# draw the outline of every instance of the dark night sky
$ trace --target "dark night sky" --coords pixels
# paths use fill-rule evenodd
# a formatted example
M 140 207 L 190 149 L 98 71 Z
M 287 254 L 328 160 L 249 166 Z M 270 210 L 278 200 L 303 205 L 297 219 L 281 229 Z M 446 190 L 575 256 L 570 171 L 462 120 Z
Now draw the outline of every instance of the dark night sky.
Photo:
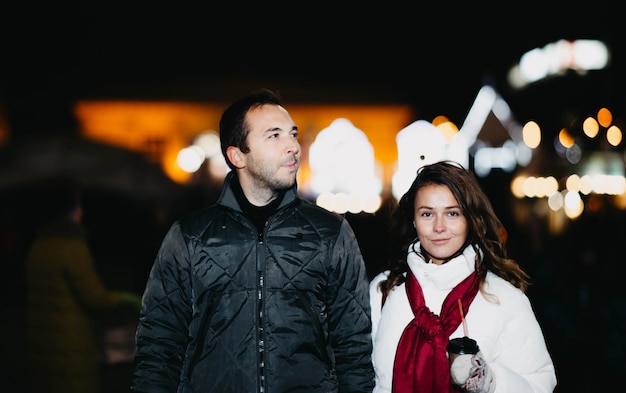
M 532 12 L 478 3 L 459 5 L 383 6 L 351 8 L 320 3 L 271 10 L 261 2 L 254 7 L 237 5 L 169 3 L 165 5 L 92 1 L 74 8 L 51 5 L 13 4 L 0 6 L 2 38 L 0 96 L 15 134 L 61 129 L 72 125 L 69 105 L 80 98 L 113 98 L 219 100 L 228 101 L 260 85 L 279 88 L 286 102 L 396 102 L 413 104 L 421 118 L 429 120 L 442 113 L 461 125 L 481 85 L 492 84 L 507 99 L 520 122 L 532 118 L 557 120 L 569 111 L 595 111 L 604 104 L 626 117 L 622 71 L 624 41 L 615 1 L 594 1 L 595 9 L 573 9 L 555 10 L 559 5 L 551 2 L 551 11 Z M 517 61 L 522 53 L 560 39 L 595 38 L 606 40 L 613 52 L 611 68 L 583 78 L 576 74 L 538 85 L 522 93 L 509 92 L 504 78 L 509 67 Z M 526 17 L 532 18 L 529 25 L 522 24 Z

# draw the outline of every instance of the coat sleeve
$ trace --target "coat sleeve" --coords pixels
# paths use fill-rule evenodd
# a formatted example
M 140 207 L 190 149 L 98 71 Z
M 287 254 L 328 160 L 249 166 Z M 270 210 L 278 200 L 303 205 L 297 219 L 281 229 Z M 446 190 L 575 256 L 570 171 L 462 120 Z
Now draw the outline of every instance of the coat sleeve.
M 343 393 L 352 392 L 371 392 L 373 388 L 374 374 L 371 359 L 372 350 L 369 293 L 369 285 L 364 261 L 352 229 L 344 219 L 335 245 L 331 251 L 334 269 L 329 287 L 331 296 L 328 302 L 328 312 L 330 324 L 330 339 L 335 355 L 337 375 L 340 387 L 339 392 Z
M 378 274 L 373 278 L 369 285 L 370 299 L 371 310 L 372 330 L 372 337 L 374 343 L 375 339 L 382 312 L 382 293 L 379 287 L 380 282 L 386 279 L 389 273 L 390 272 L 386 271 Z
M 86 242 L 77 238 L 70 241 L 66 244 L 64 252 L 68 253 L 66 273 L 73 289 L 76 293 L 78 301 L 87 309 L 92 310 L 96 310 L 110 308 L 121 304 L 121 291 L 109 290 L 105 287 L 96 270 L 92 254 Z
M 496 384 L 495 393 L 552 393 L 556 385 L 556 378 L 555 369 L 540 326 L 536 318 L 528 297 L 519 290 L 513 290 L 502 291 L 494 287 L 502 304 L 501 328 L 497 339 L 499 349 L 494 359 L 488 362 L 494 372 Z
M 156 393 L 177 391 L 187 345 L 187 333 L 192 313 L 188 268 L 189 260 L 186 243 L 177 222 L 170 229 L 164 239 L 150 273 L 143 296 L 143 304 L 136 333 L 137 351 L 135 361 L 135 368 L 131 391 Z

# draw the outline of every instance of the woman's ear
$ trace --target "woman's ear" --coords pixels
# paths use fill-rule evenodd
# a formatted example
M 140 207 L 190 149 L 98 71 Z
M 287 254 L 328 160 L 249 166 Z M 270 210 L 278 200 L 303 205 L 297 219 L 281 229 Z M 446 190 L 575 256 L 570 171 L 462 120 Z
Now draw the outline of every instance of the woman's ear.
M 226 154 L 230 162 L 238 169 L 245 167 L 245 160 L 244 155 L 240 150 L 238 147 L 233 146 L 229 146 L 226 150 Z

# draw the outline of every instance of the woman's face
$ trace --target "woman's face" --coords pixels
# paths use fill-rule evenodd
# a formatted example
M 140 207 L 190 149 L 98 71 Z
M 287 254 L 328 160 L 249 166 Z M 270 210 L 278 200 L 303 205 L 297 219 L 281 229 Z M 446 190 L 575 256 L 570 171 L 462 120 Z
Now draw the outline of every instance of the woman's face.
M 442 264 L 445 260 L 459 251 L 466 241 L 468 234 L 467 218 L 464 216 L 458 203 L 449 188 L 445 185 L 431 184 L 418 189 L 414 203 L 414 217 L 413 224 L 416 230 L 420 244 L 434 264 Z

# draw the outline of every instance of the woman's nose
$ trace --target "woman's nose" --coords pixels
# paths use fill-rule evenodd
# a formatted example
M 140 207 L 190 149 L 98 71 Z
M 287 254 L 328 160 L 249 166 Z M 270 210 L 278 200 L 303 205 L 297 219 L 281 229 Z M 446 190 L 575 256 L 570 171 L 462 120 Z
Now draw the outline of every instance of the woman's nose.
M 434 230 L 437 232 L 441 232 L 445 231 L 446 228 L 444 219 L 441 217 L 437 218 L 436 218 L 434 222 Z

